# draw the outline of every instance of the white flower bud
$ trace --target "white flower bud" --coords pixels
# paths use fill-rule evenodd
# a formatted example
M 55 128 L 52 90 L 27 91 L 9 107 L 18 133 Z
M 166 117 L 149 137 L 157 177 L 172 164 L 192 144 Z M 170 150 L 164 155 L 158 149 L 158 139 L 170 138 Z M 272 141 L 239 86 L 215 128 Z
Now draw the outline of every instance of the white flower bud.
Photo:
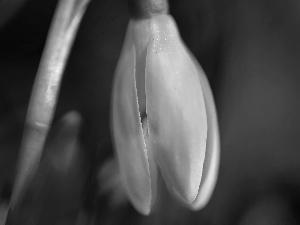
M 135 208 L 143 214 L 149 214 L 154 201 L 157 187 L 156 177 L 158 167 L 170 190 L 193 209 L 197 209 L 203 207 L 209 199 L 216 181 L 219 161 L 219 142 L 217 118 L 212 94 L 207 80 L 203 71 L 182 42 L 175 23 L 170 15 L 155 15 L 148 19 L 130 20 L 124 45 L 116 71 L 112 102 L 112 119 L 113 135 L 123 183 L 126 191 Z

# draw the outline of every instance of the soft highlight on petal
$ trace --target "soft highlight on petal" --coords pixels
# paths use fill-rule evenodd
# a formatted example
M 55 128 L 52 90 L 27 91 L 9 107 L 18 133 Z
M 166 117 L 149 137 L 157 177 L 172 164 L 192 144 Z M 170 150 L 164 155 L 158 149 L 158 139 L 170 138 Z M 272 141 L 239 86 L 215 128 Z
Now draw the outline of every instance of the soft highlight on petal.
M 169 187 L 174 188 L 186 202 L 190 203 L 194 201 L 198 193 L 201 180 L 203 166 L 205 155 L 207 132 L 207 121 L 204 98 L 198 73 L 198 69 L 194 64 L 181 40 L 174 22 L 170 16 L 162 15 L 151 17 L 150 24 L 150 30 L 151 34 L 146 61 L 146 98 L 147 116 L 149 128 L 149 138 L 155 159 Z
M 206 205 L 210 199 L 217 181 L 219 167 L 220 155 L 220 146 L 219 129 L 216 109 L 212 92 L 208 81 L 204 72 L 200 67 L 200 65 L 198 65 L 200 73 L 199 75 L 203 90 L 206 110 L 207 114 L 207 121 L 209 129 L 208 130 L 206 148 L 206 152 L 204 164 L 203 169 L 203 173 L 198 195 L 195 201 L 191 205 L 192 210 L 198 210 L 206 206 Z M 193 60 L 197 63 L 195 59 Z
M 132 22 L 128 26 L 128 31 L 116 73 L 112 104 L 113 116 L 112 120 L 115 147 L 117 154 L 123 184 L 130 199 L 136 210 L 145 215 L 150 214 L 151 202 L 151 183 L 148 156 L 143 134 L 142 125 L 140 120 L 135 77 L 135 50 L 132 40 Z

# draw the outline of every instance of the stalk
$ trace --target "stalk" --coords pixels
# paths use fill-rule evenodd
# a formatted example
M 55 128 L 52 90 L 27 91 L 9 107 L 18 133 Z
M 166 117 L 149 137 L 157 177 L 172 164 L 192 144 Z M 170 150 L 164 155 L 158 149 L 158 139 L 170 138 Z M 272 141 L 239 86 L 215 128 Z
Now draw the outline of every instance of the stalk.
M 87 6 L 90 0 L 60 0 L 56 9 L 47 39 L 46 43 L 37 73 L 32 91 L 28 110 L 25 125 L 20 151 L 19 155 L 17 173 L 12 196 L 9 208 L 9 214 L 12 214 L 17 206 L 22 200 L 38 168 L 47 135 L 51 125 L 56 106 L 60 86 L 63 74 L 71 48 L 79 26 Z

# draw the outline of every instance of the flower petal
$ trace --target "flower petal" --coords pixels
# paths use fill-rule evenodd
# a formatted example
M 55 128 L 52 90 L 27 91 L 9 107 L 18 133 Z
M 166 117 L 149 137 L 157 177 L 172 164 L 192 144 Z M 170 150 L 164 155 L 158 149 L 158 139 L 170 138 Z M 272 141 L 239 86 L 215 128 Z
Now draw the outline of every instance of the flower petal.
M 148 156 L 143 133 L 139 112 L 135 76 L 135 63 L 136 59 L 132 35 L 132 20 L 129 25 L 126 37 L 125 42 L 115 76 L 115 81 L 113 93 L 113 103 L 112 107 L 113 115 L 112 121 L 114 141 L 120 167 L 121 177 L 127 193 L 136 210 L 143 214 L 149 214 L 151 205 L 151 183 Z
M 207 122 L 205 106 L 198 70 L 187 51 L 180 38 L 175 23 L 171 17 L 166 15 L 158 15 L 152 17 L 150 21 L 150 40 L 146 62 L 146 103 L 149 132 L 149 136 L 155 160 L 159 166 L 164 177 L 169 186 L 173 187 L 182 197 L 186 201 L 190 203 L 194 201 L 198 193 L 201 180 L 203 166 L 205 155 L 207 131 Z
M 204 164 L 203 169 L 203 173 L 198 195 L 195 201 L 192 203 L 191 208 L 195 210 L 198 210 L 202 208 L 207 204 L 210 199 L 216 184 L 218 174 L 220 155 L 220 143 L 218 123 L 216 109 L 212 92 L 208 81 L 204 72 L 202 71 L 199 75 L 203 90 L 206 110 L 207 114 L 207 120 L 208 130 L 206 146 L 206 151 Z M 202 70 L 198 64 L 199 70 L 200 71 Z M 197 63 L 196 59 L 193 60 Z

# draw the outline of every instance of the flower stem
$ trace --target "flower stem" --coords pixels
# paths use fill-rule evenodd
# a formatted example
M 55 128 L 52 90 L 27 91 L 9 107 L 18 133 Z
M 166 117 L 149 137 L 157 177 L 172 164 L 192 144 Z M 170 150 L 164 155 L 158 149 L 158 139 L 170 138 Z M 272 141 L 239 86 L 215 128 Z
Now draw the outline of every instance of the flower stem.
M 30 100 L 18 161 L 18 169 L 9 209 L 11 213 L 21 201 L 33 178 L 37 170 L 43 150 L 45 141 L 52 121 L 57 101 L 58 94 L 63 72 L 66 65 L 67 59 L 73 42 L 81 20 L 83 16 L 89 0 L 60 0 L 55 13 L 47 39 L 46 46 L 43 53 L 35 80 Z
M 156 14 L 167 14 L 168 12 L 168 0 L 128 0 L 128 6 L 129 12 L 131 17 L 135 19 L 148 18 L 149 18 Z

